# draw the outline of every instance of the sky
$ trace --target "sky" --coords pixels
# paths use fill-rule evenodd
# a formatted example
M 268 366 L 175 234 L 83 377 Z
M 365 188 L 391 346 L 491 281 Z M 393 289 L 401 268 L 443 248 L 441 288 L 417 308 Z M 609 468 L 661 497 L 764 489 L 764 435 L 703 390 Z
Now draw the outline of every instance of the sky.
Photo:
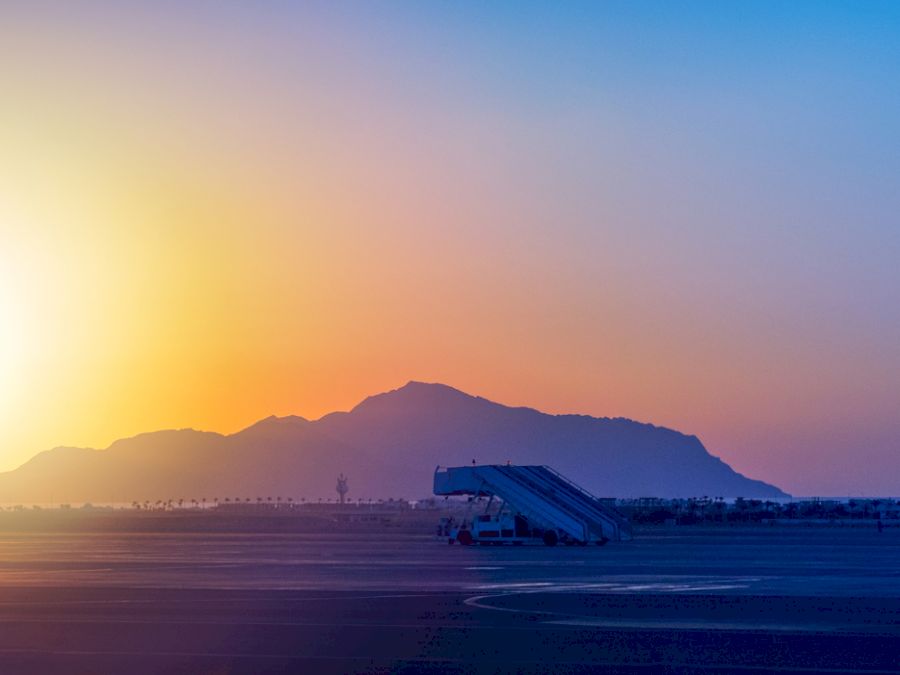
M 13 469 L 41 450 L 60 445 L 104 447 L 118 438 L 156 429 L 189 427 L 231 433 L 271 414 L 316 417 L 413 380 L 442 382 L 500 402 L 551 411 L 627 417 L 692 433 L 733 468 L 799 495 L 900 495 L 900 4 L 887 2 L 546 2 L 11 2 L 0 6 L 0 470 Z

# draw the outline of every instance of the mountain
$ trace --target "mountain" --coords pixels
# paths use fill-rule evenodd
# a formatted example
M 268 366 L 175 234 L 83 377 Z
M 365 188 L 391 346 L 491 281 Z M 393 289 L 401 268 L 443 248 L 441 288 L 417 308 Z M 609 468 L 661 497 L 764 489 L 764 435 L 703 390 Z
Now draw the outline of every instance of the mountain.
M 158 499 L 289 497 L 313 499 L 334 497 L 335 478 L 341 471 L 349 477 L 350 498 L 422 497 L 429 494 L 434 467 L 481 463 L 548 464 L 600 496 L 711 496 L 771 498 L 788 496 L 775 486 L 743 476 L 706 451 L 699 439 L 673 430 L 623 419 L 598 418 L 582 415 L 549 415 L 530 408 L 512 408 L 439 384 L 412 382 L 396 390 L 369 397 L 350 411 L 332 413 L 314 422 L 297 416 L 269 417 L 231 436 L 188 430 L 159 431 L 117 441 L 107 449 L 59 448 L 41 453 L 14 471 L 0 474 L 0 502 L 154 501 Z

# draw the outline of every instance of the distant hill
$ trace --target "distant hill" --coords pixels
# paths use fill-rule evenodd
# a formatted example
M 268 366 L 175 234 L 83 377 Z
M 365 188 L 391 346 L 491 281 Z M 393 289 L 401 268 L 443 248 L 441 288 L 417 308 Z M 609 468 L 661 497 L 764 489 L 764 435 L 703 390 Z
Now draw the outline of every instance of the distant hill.
M 444 385 L 411 382 L 399 389 L 367 398 L 349 412 L 332 413 L 314 422 L 299 417 L 267 418 L 231 436 L 187 430 L 153 432 L 117 441 L 105 450 L 59 448 L 41 453 L 14 471 L 0 474 L 0 502 L 96 502 L 171 499 L 286 497 L 314 499 L 335 497 L 335 478 L 341 471 L 349 477 L 350 498 L 422 497 L 430 494 L 432 473 L 437 465 L 484 463 L 549 464 L 599 496 L 713 496 L 763 498 L 788 496 L 775 486 L 743 476 L 707 452 L 697 437 L 625 419 L 596 418 L 582 415 L 550 415 L 528 408 L 510 408 Z

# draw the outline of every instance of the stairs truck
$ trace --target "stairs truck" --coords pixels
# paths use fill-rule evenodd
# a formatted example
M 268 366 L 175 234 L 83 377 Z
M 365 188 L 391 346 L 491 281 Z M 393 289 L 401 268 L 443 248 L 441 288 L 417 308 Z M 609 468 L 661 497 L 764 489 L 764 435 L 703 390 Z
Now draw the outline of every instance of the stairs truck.
M 484 497 L 488 498 L 483 511 L 477 514 L 468 513 L 460 523 L 449 523 L 444 532 L 450 544 L 473 545 L 542 543 L 548 546 L 565 545 L 603 545 L 610 541 L 629 541 L 632 537 L 631 525 L 622 514 L 548 466 L 520 466 L 508 465 L 479 465 L 445 468 L 437 467 L 434 474 L 434 494 L 441 496 L 468 495 L 472 504 L 481 504 Z

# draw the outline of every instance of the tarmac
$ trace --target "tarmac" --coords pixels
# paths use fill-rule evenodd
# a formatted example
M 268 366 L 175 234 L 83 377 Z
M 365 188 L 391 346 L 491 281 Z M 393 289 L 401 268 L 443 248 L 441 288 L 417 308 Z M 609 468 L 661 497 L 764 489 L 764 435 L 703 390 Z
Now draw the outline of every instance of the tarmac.
M 383 529 L 366 534 L 52 533 L 0 533 L 0 674 L 158 673 L 468 673 L 621 672 L 625 673 L 900 672 L 900 528 L 780 527 L 638 528 L 634 541 L 598 547 L 461 547 L 431 536 L 402 534 Z

